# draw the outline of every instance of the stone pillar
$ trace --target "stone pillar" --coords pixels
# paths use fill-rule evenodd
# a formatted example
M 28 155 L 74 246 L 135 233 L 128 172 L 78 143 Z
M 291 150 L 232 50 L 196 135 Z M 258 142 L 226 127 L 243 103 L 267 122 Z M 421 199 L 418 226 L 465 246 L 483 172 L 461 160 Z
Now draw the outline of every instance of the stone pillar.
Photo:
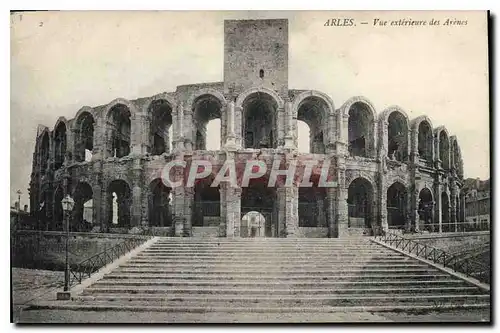
M 103 116 L 95 117 L 94 130 L 93 140 L 92 161 L 101 160 L 107 156 L 110 156 L 111 147 L 108 147 L 106 140 L 107 136 L 106 129 L 106 121 Z
M 243 134 L 244 129 L 242 128 L 243 108 L 240 106 L 235 106 L 234 111 L 234 127 L 236 142 L 236 147 L 240 148 L 244 147 L 244 141 L 243 143 L 244 137 L 244 132 Z
M 345 237 L 348 232 L 348 207 L 347 203 L 348 195 L 348 187 L 346 187 L 345 176 L 345 167 L 338 167 L 338 174 L 337 203 L 337 229 L 336 231 L 337 237 Z
M 112 198 L 112 194 L 107 191 L 107 189 L 103 188 L 102 187 L 100 196 L 101 196 L 100 208 L 101 214 L 100 226 L 101 232 L 107 232 L 109 228 L 111 214 L 112 212 L 112 201 L 111 203 Z
M 316 197 L 317 206 L 316 204 L 317 212 L 317 227 L 327 227 L 325 216 L 325 211 L 326 207 L 325 206 L 325 202 L 324 198 L 320 195 L 317 194 Z
M 184 151 L 185 147 L 184 146 L 184 124 L 183 126 L 184 120 L 184 114 L 183 107 L 181 103 L 178 104 L 176 115 L 174 123 L 177 125 L 175 126 L 174 127 L 174 132 L 173 149 L 175 153 L 179 153 Z
M 293 132 L 292 113 L 292 103 L 288 101 L 285 105 L 284 119 L 283 142 L 284 148 L 291 149 L 297 149 L 298 144 L 295 141 Z
M 142 189 L 141 187 L 144 182 L 143 177 L 143 167 L 140 159 L 134 159 L 132 172 L 133 176 L 132 183 L 132 203 L 131 212 L 130 227 L 137 227 L 141 226 L 142 212 Z
M 450 208 L 449 219 L 451 223 L 454 223 L 454 231 L 457 232 L 458 230 L 457 218 L 456 213 L 456 198 L 457 192 L 456 187 L 457 186 L 453 185 L 450 188 L 451 191 L 450 196 L 450 201 L 449 206 Z
M 379 222 L 380 227 L 383 232 L 387 232 L 389 230 L 387 212 L 387 189 L 385 185 L 386 181 L 385 180 L 385 176 L 381 175 L 378 188 L 379 188 Z
M 186 109 L 188 110 L 184 110 L 183 115 L 184 113 L 183 122 L 183 130 L 185 150 L 189 153 L 193 151 L 196 138 L 196 129 L 193 129 L 193 111 L 190 109 Z
M 330 238 L 334 238 L 338 237 L 337 227 L 336 214 L 336 199 L 337 193 L 336 195 L 337 189 L 335 188 L 327 188 L 326 191 L 326 217 L 328 222 L 327 227 L 328 225 L 328 234 Z
M 242 189 L 229 186 L 229 184 L 225 184 L 226 188 L 225 192 L 225 196 L 226 204 L 225 213 L 226 237 L 231 238 L 236 238 L 240 237 L 241 230 L 241 197 Z
M 139 155 L 147 153 L 150 139 L 149 134 L 149 126 L 147 116 L 141 113 L 134 113 L 131 118 L 131 132 L 130 136 L 131 152 L 132 155 Z
M 284 236 L 288 238 L 293 238 L 297 237 L 299 232 L 298 225 L 298 187 L 293 186 L 291 187 L 286 187 L 278 189 L 281 191 L 280 198 L 283 202 L 282 205 L 280 202 L 280 211 L 283 211 L 282 217 L 284 228 Z
M 276 194 L 277 200 L 275 204 L 276 209 L 275 207 L 277 218 L 277 223 L 278 237 L 286 237 L 287 230 L 286 229 L 285 211 L 286 199 L 286 190 L 284 187 L 280 187 L 276 189 Z
M 194 197 L 195 191 L 194 187 L 186 187 L 184 190 L 184 218 L 183 223 L 184 221 L 183 232 L 183 236 L 188 237 L 192 236 L 192 219 L 194 203 Z
M 441 196 L 442 188 L 442 184 L 438 182 L 434 184 L 435 191 L 434 194 L 435 201 L 434 208 L 434 219 L 433 223 L 436 224 L 437 222 L 438 226 L 438 230 L 441 234 L 442 230 L 442 203 Z
M 152 194 L 148 184 L 144 184 L 142 190 L 141 212 L 140 225 L 142 229 L 147 229 L 152 225 L 149 214 L 150 200 L 152 200 Z
M 227 115 L 226 119 L 227 123 L 227 132 L 226 139 L 223 144 L 227 150 L 235 150 L 238 148 L 237 143 L 235 132 L 235 126 L 234 122 L 235 116 L 235 109 L 234 102 L 230 101 L 227 105 Z
M 282 147 L 284 144 L 285 132 L 286 116 L 285 107 L 281 107 L 276 110 L 276 127 L 273 128 L 276 130 L 276 136 L 272 139 L 274 139 L 276 143 L 276 147 Z M 272 145 L 274 146 L 275 143 L 273 141 Z

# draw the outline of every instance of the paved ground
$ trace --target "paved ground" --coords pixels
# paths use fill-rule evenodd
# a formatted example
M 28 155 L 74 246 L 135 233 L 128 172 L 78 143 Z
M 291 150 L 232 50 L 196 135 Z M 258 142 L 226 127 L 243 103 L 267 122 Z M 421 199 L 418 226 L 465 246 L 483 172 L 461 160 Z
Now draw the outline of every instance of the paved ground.
M 488 322 L 490 317 L 488 310 L 464 311 L 452 311 L 436 313 L 375 313 L 361 312 L 318 314 L 264 314 L 196 313 L 120 312 L 109 312 L 58 310 L 29 310 L 29 304 L 39 301 L 54 300 L 56 291 L 62 289 L 63 279 L 63 272 L 57 272 L 14 268 L 12 272 L 13 290 L 12 294 L 14 303 L 13 310 L 13 321 L 17 323 L 129 323 L 220 323 L 293 322 L 426 322 L 458 321 L 463 322 Z

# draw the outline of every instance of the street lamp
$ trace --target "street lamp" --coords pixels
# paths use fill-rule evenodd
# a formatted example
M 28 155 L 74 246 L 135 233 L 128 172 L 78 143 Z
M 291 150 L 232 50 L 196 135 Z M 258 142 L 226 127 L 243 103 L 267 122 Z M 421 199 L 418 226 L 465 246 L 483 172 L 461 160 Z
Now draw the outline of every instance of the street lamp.
M 61 202 L 63 210 L 65 217 L 66 232 L 65 251 L 65 275 L 64 290 L 65 292 L 69 291 L 69 282 L 70 278 L 69 261 L 69 219 L 70 213 L 73 209 L 74 205 L 74 200 L 68 195 L 65 196 Z

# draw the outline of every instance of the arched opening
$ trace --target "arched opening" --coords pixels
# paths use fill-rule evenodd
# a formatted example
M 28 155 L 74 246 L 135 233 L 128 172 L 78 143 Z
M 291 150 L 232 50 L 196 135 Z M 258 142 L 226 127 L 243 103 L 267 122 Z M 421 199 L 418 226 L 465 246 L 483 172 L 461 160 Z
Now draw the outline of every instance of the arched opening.
M 63 164 L 65 159 L 66 149 L 66 125 L 62 122 L 60 122 L 55 130 L 54 138 L 55 152 L 55 157 L 54 166 L 55 170 L 61 168 Z
M 298 147 L 298 152 L 301 153 L 311 153 L 310 138 L 310 130 L 309 125 L 303 121 L 299 120 L 297 121 Z
M 51 200 L 50 195 L 48 191 L 43 191 L 40 196 L 40 199 L 36 217 L 37 219 L 37 228 L 40 230 L 47 230 L 49 229 L 51 225 L 50 216 L 50 211 L 49 213 Z
M 408 155 L 408 125 L 406 117 L 402 113 L 398 111 L 394 111 L 389 115 L 388 122 L 388 157 L 392 160 L 396 160 L 402 162 L 406 162 Z
M 45 132 L 42 137 L 40 147 L 40 170 L 42 174 L 44 174 L 48 171 L 48 167 L 50 155 L 49 136 L 47 132 Z
M 277 127 L 277 112 L 278 106 L 276 101 L 269 95 L 265 93 L 261 93 L 257 92 L 247 97 L 243 103 L 242 130 L 244 137 L 244 148 L 252 148 L 256 149 L 263 148 L 276 148 L 278 144 L 275 130 Z
M 77 162 L 90 161 L 92 157 L 94 134 L 94 126 L 95 122 L 93 116 L 88 112 L 84 112 L 80 114 L 76 121 L 75 129 L 75 159 Z
M 219 227 L 220 223 L 220 212 L 221 214 L 220 205 L 221 207 L 220 198 L 220 187 L 211 187 L 210 185 L 213 181 L 213 177 L 208 177 L 196 183 L 194 189 L 195 189 L 194 194 L 193 222 L 193 226 L 206 227 Z
M 349 186 L 348 191 L 348 196 L 347 200 L 348 206 L 348 228 L 371 228 L 373 215 L 372 207 L 373 197 L 373 187 L 369 181 L 361 177 L 353 180 Z
M 447 232 L 454 231 L 450 222 L 450 206 L 449 197 L 447 193 L 442 191 L 441 195 L 442 207 L 441 213 L 442 225 L 442 230 L 443 232 Z
M 241 220 L 241 237 L 266 237 L 265 232 L 266 220 L 264 215 L 256 211 L 250 211 L 243 216 Z
M 109 184 L 108 189 L 108 200 L 107 204 L 108 210 L 108 225 L 113 226 L 127 228 L 130 226 L 130 207 L 132 206 L 131 197 L 131 191 L 129 185 L 123 180 L 114 180 Z
M 374 117 L 369 107 L 365 103 L 359 102 L 355 102 L 349 109 L 348 129 L 349 153 L 351 156 L 374 157 Z
M 267 237 L 277 237 L 279 233 L 277 225 L 278 210 L 276 189 L 267 186 L 268 179 L 265 176 L 260 178 L 251 180 L 248 187 L 243 187 L 241 197 L 241 217 L 250 212 L 253 211 L 257 212 L 263 215 L 265 220 L 264 235 Z M 240 237 L 249 237 L 252 231 L 250 230 L 242 224 L 240 230 Z
M 172 227 L 172 207 L 170 199 L 171 199 L 171 188 L 166 186 L 163 182 L 161 178 L 159 178 L 152 181 L 149 186 L 150 193 L 149 204 L 149 225 L 157 227 Z
M 427 163 L 432 163 L 433 158 L 432 156 L 433 144 L 433 140 L 432 129 L 429 123 L 425 120 L 420 122 L 418 129 L 418 152 L 420 160 L 422 160 Z
M 222 105 L 220 100 L 216 97 L 208 93 L 197 98 L 193 104 L 193 111 L 194 117 L 193 121 L 195 126 L 194 138 L 195 144 L 195 150 L 207 150 L 207 140 L 210 141 L 210 146 L 216 148 L 213 150 L 220 150 L 221 144 L 221 129 L 220 122 L 222 114 Z M 211 122 L 216 119 L 220 121 L 212 123 Z
M 93 192 L 91 187 L 88 183 L 84 182 L 79 182 L 76 186 L 74 191 L 73 198 L 75 202 L 73 213 L 72 226 L 72 230 L 77 231 L 89 231 L 92 229 L 93 221 Z
M 298 207 L 299 227 L 327 227 L 325 212 L 326 212 L 326 195 L 325 188 L 313 187 L 299 187 Z
M 120 158 L 130 154 L 131 138 L 131 113 L 128 107 L 122 104 L 117 104 L 111 108 L 108 114 L 106 126 L 106 129 L 108 141 L 107 143 L 109 148 L 107 157 L 115 157 Z
M 64 213 L 62 207 L 62 201 L 64 197 L 64 192 L 62 187 L 58 186 L 55 192 L 54 197 L 54 209 L 53 218 L 54 218 L 51 230 L 60 231 L 64 230 L 63 225 L 64 227 Z
M 446 170 L 450 170 L 450 165 L 449 161 L 450 157 L 449 143 L 449 139 L 447 133 L 443 130 L 441 130 L 439 134 L 439 156 L 442 163 L 442 168 Z
M 433 222 L 433 197 L 431 192 L 429 188 L 424 188 L 419 192 L 418 209 L 419 219 L 421 228 L 430 232 L 436 231 L 437 227 Z
M 407 208 L 407 191 L 405 186 L 398 182 L 396 182 L 390 186 L 387 191 L 387 215 L 388 225 L 390 229 L 402 229 L 405 227 Z
M 302 121 L 309 126 L 309 146 L 310 144 L 309 152 L 315 154 L 325 154 L 324 135 L 325 125 L 327 121 L 328 107 L 325 101 L 318 97 L 312 96 L 304 99 L 299 105 L 297 113 L 297 120 Z
M 148 113 L 150 116 L 150 141 L 149 150 L 152 155 L 160 155 L 164 153 L 170 153 L 170 144 L 171 140 L 170 135 L 170 130 L 172 123 L 172 106 L 165 100 L 161 99 L 152 101 L 148 109 Z

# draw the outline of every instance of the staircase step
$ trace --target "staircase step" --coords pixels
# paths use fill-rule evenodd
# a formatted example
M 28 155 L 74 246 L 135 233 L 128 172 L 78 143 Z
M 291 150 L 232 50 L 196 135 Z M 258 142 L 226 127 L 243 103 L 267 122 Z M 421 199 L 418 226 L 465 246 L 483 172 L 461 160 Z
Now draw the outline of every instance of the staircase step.
M 283 287 L 270 289 L 243 287 L 230 287 L 224 286 L 216 287 L 212 286 L 208 288 L 204 286 L 169 287 L 155 288 L 141 288 L 137 289 L 133 288 L 115 286 L 111 288 L 93 286 L 84 290 L 81 295 L 111 295 L 111 297 L 118 295 L 126 296 L 135 295 L 144 295 L 142 296 L 155 295 L 186 294 L 201 295 L 208 295 L 212 294 L 219 295 L 238 295 L 261 294 L 265 292 L 266 295 L 322 295 L 333 294 L 337 295 L 346 294 L 359 294 L 363 295 L 376 294 L 398 294 L 407 295 L 428 293 L 432 295 L 447 294 L 476 294 L 480 292 L 479 288 L 464 285 L 462 286 L 417 286 L 377 287 L 366 287 L 346 288 L 342 286 L 335 288 L 308 288 L 292 289 Z

